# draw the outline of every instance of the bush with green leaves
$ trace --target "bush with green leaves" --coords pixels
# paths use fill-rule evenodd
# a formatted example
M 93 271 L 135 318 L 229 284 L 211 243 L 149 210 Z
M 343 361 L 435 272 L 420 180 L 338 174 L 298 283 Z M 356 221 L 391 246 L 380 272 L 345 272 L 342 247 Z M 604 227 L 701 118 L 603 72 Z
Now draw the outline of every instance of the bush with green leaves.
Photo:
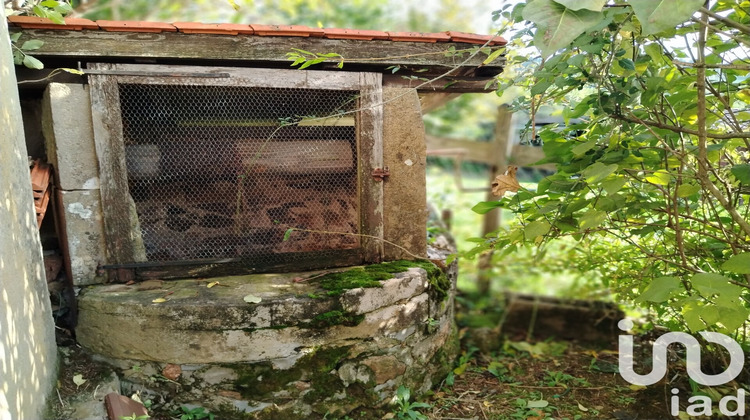
M 508 65 L 498 93 L 520 92 L 512 106 L 534 112 L 547 103 L 557 107 L 568 124 L 564 127 L 547 127 L 534 134 L 542 140 L 547 162 L 556 164 L 557 172 L 541 181 L 535 190 L 523 189 L 512 196 L 476 205 L 481 213 L 500 206 L 512 210 L 517 218 L 513 225 L 483 239 L 469 256 L 493 249 L 512 254 L 516 249 L 534 247 L 540 257 L 549 245 L 567 237 L 577 243 L 569 264 L 581 271 L 593 271 L 622 299 L 650 307 L 669 327 L 697 331 L 709 328 L 731 333 L 741 330 L 750 313 L 746 299 L 750 282 L 750 100 L 750 65 L 746 55 L 750 42 L 750 10 L 739 0 L 700 0 L 531 0 L 497 11 L 496 17 L 515 24 L 518 30 L 509 36 Z

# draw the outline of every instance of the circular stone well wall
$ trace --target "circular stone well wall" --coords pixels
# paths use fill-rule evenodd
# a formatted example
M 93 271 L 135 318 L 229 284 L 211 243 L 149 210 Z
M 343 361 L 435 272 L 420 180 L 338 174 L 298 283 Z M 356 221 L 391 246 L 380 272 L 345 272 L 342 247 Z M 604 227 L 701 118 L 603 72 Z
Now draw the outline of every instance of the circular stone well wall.
M 109 285 L 88 287 L 80 293 L 77 337 L 82 346 L 119 369 L 122 380 L 136 389 L 165 394 L 178 404 L 197 404 L 221 415 L 216 418 L 247 418 L 294 419 L 321 418 L 327 413 L 340 417 L 354 410 L 373 414 L 389 402 L 400 384 L 411 388 L 414 394 L 424 393 L 445 376 L 459 348 L 454 320 L 455 263 L 444 272 L 427 262 L 400 262 L 358 268 L 296 283 L 294 278 L 315 276 L 317 272 L 251 275 L 199 280 L 149 281 L 131 286 Z M 244 299 L 248 294 L 261 299 L 258 303 L 247 303 Z M 152 302 L 166 295 L 167 302 Z M 209 288 L 209 281 L 219 283 Z

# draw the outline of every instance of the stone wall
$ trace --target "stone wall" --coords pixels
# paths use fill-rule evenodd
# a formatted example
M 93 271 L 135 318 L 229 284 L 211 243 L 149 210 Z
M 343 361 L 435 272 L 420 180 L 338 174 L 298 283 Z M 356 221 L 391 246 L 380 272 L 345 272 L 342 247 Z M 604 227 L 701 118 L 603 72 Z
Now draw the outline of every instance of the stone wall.
M 127 392 L 139 391 L 148 396 L 159 395 L 173 403 L 205 405 L 222 418 L 307 419 L 321 418 L 327 413 L 340 417 L 353 410 L 369 412 L 372 419 L 387 405 L 400 385 L 408 386 L 416 396 L 427 391 L 446 376 L 459 347 L 454 319 L 455 264 L 445 273 L 430 263 L 402 261 L 356 269 L 358 274 L 392 272 L 391 278 L 368 283 L 370 287 L 356 287 L 357 282 L 370 282 L 349 276 L 351 288 L 330 289 L 345 282 L 340 278 L 315 277 L 318 272 L 243 276 L 209 279 L 220 284 L 208 289 L 208 281 L 184 280 L 135 285 L 88 286 L 80 296 L 79 343 L 119 369 Z M 258 302 L 250 304 L 242 299 L 251 294 Z M 158 381 L 169 374 L 170 383 Z M 153 301 L 167 295 L 167 302 Z M 311 280 L 295 282 L 300 276 Z
M 0 164 L 0 420 L 43 418 L 42 412 L 56 375 L 56 349 L 54 337 L 54 327 L 46 285 L 40 240 L 37 228 L 17 86 L 7 26 L 3 23 L 0 27 L 0 93 Z M 4 11 L 0 11 L 0 21 L 5 22 Z

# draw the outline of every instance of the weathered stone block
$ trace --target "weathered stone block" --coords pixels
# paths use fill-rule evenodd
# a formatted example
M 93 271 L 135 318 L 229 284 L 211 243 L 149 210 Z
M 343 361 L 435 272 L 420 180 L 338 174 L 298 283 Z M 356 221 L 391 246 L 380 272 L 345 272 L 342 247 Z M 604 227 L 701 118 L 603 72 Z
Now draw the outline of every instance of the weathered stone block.
M 360 288 L 350 290 L 343 294 L 340 299 L 344 309 L 348 312 L 358 314 L 362 314 L 370 312 L 388 305 L 392 305 L 401 300 L 415 296 L 424 292 L 427 288 L 429 283 L 426 280 L 420 269 L 412 268 L 407 272 L 397 277 L 383 282 L 382 288 Z
M 72 84 L 50 83 L 44 94 L 42 112 L 42 124 L 46 145 L 48 160 L 55 168 L 58 186 L 64 190 L 91 190 L 99 188 L 99 179 L 98 160 L 96 155 L 92 122 L 89 110 L 91 109 L 88 85 Z
M 73 284 L 80 286 L 105 282 L 104 278 L 97 275 L 97 264 L 106 261 L 105 246 L 100 198 L 98 190 L 66 191 L 58 190 L 59 205 L 63 207 L 64 218 L 62 222 L 67 236 L 67 244 L 71 265 L 71 273 Z
M 426 253 L 426 227 L 427 223 L 426 194 L 426 144 L 419 98 L 415 89 L 403 88 L 383 88 L 384 105 L 383 126 L 383 159 L 391 174 L 384 183 L 384 238 L 398 244 L 410 252 L 407 252 L 384 243 L 384 256 L 386 260 L 404 259 L 414 259 L 413 254 L 423 257 Z
M 393 356 L 388 355 L 384 356 L 375 356 L 365 359 L 362 363 L 371 369 L 375 376 L 375 382 L 378 384 L 383 384 L 388 381 L 404 374 L 406 370 L 406 365 Z

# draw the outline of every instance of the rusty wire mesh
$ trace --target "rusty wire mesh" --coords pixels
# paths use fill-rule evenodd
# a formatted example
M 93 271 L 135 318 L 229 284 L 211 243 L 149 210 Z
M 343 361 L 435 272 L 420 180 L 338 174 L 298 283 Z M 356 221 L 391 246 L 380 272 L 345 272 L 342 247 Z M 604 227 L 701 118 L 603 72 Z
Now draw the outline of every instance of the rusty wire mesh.
M 138 260 L 163 261 L 249 257 L 273 260 L 283 255 L 285 261 L 306 252 L 332 252 L 360 247 L 357 236 L 304 231 L 344 232 L 354 234 L 359 233 L 359 201 L 357 191 L 357 136 L 353 111 L 357 105 L 357 91 L 260 88 L 233 86 L 122 84 L 119 88 L 130 195 L 139 219 L 130 223 L 140 234 L 136 247 Z M 285 232 L 291 227 L 305 230 L 296 230 L 285 241 Z

